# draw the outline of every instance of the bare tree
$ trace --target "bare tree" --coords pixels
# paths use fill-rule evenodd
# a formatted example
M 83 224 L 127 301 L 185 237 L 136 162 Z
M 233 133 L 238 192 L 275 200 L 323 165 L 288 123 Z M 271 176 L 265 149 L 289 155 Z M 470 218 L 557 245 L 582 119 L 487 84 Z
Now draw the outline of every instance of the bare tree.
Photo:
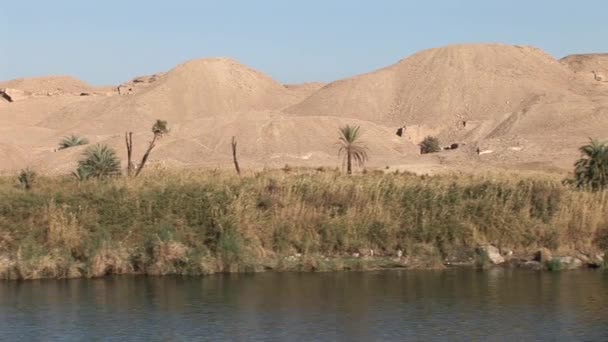
M 125 135 L 125 139 L 127 150 L 127 175 L 130 176 L 132 175 L 134 169 L 134 165 L 132 161 L 132 157 L 133 147 L 132 137 L 133 133 L 131 132 L 126 132 Z
M 239 165 L 237 157 L 237 141 L 235 136 L 233 136 L 231 141 L 232 151 L 233 160 L 236 171 L 239 176 L 241 175 L 241 171 Z
M 153 126 L 152 129 L 153 134 L 153 138 L 150 142 L 147 149 L 135 174 L 135 178 L 140 174 L 144 167 L 152 150 L 155 146 L 158 139 L 163 138 L 161 137 L 169 132 L 167 125 L 167 121 L 161 120 L 157 120 Z

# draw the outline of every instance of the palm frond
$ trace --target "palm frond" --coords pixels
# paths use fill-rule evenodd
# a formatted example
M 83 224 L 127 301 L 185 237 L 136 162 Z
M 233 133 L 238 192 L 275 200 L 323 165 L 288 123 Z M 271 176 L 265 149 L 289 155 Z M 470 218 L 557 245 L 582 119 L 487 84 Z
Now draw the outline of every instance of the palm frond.
M 152 132 L 153 132 L 155 136 L 162 136 L 168 133 L 169 131 L 168 127 L 167 126 L 167 121 L 163 120 L 156 120 L 156 121 L 152 128 Z
M 112 176 L 120 175 L 121 171 L 120 161 L 116 155 L 116 151 L 106 145 L 101 144 L 97 144 L 88 148 L 87 148 L 83 154 L 83 159 L 80 160 L 78 164 L 78 168 L 74 174 L 74 176 L 80 179 L 85 179 L 90 177 L 97 178 L 102 178 Z
M 591 138 L 589 143 L 580 147 L 579 150 L 581 153 L 581 158 L 575 162 L 575 168 L 574 172 L 575 176 L 575 184 L 581 188 L 588 188 L 592 190 L 600 190 L 608 187 L 608 144 Z
M 64 149 L 76 146 L 85 145 L 89 143 L 89 142 L 87 138 L 78 136 L 79 135 L 72 134 L 72 135 L 64 137 L 62 139 L 59 143 L 59 150 Z
M 368 153 L 368 149 L 364 144 L 359 141 L 360 135 L 360 126 L 353 126 L 347 125 L 339 128 L 340 133 L 339 140 L 340 147 L 338 151 L 338 155 L 343 157 L 343 161 L 347 166 L 347 171 L 349 174 L 353 171 L 350 168 L 350 161 L 354 161 L 357 166 L 362 167 L 369 158 Z

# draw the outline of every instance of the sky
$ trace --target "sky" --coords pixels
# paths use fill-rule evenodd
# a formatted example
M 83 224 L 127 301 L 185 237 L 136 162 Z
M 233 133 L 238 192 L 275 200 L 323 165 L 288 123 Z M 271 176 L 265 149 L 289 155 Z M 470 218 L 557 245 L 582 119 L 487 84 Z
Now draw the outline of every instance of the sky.
M 607 0 L 504 0 L 400 0 L 308 0 L 304 1 L 286 0 L 173 0 L 169 1 L 111 0 L 98 1 L 56 0 L 0 1 L 0 80 L 49 75 L 70 75 L 96 85 L 111 85 L 123 82 L 137 76 L 168 70 L 188 60 L 207 57 L 231 57 L 284 83 L 319 81 L 327 82 L 371 71 L 394 63 L 420 50 L 452 44 L 488 42 L 537 46 L 558 58 L 575 53 L 608 52 Z

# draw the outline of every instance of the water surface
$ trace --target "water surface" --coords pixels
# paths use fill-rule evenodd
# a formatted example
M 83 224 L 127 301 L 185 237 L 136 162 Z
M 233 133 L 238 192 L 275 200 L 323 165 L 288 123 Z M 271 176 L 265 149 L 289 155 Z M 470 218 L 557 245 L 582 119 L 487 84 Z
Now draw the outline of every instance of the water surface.
M 409 270 L 353 273 L 272 273 L 245 275 L 223 275 L 203 277 L 140 277 L 132 276 L 87 280 L 52 280 L 0 283 L 0 340 L 147 340 L 179 341 L 183 340 L 348 341 L 468 341 L 472 340 L 491 341 L 608 341 L 608 271 L 578 271 L 558 273 L 504 270 L 481 272 L 469 270 L 423 271 Z

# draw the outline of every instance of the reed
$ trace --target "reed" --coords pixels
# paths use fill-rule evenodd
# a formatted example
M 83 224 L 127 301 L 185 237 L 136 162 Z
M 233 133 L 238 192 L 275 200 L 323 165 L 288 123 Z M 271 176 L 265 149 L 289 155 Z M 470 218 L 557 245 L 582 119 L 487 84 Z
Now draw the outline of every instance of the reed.
M 405 257 L 428 259 L 421 267 L 436 264 L 447 258 L 468 256 L 480 244 L 489 243 L 523 253 L 530 253 L 541 246 L 560 251 L 596 252 L 608 248 L 608 192 L 586 192 L 571 188 L 550 177 L 509 174 L 421 176 L 406 173 L 388 174 L 373 172 L 349 177 L 334 171 L 296 169 L 289 172 L 267 171 L 238 176 L 225 171 L 154 171 L 137 178 L 124 177 L 77 182 L 71 177 L 39 177 L 36 186 L 29 191 L 19 188 L 12 177 L 0 177 L 0 277 L 14 279 L 95 276 L 130 273 L 153 274 L 205 274 L 219 272 L 308 269 L 364 269 L 351 255 L 368 256 L 373 249 L 375 257 L 393 257 L 400 249 Z

